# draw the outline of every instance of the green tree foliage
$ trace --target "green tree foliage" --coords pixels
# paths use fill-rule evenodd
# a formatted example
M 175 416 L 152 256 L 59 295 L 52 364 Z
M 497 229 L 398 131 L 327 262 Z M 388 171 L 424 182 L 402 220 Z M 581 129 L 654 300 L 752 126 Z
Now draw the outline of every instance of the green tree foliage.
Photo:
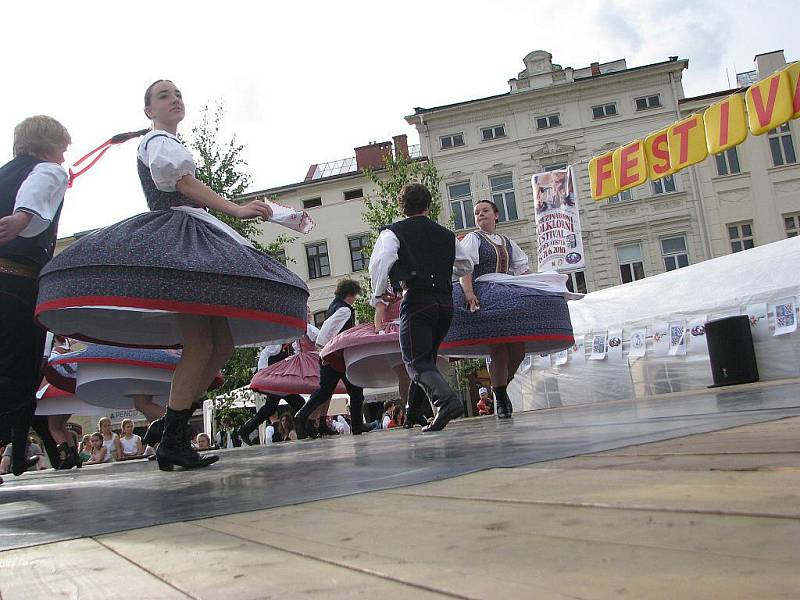
M 218 103 L 213 106 L 205 105 L 201 110 L 200 120 L 193 125 L 189 145 L 199 159 L 197 163 L 197 177 L 219 195 L 233 201 L 242 196 L 251 183 L 251 176 L 247 170 L 247 163 L 242 154 L 246 146 L 238 142 L 235 134 L 226 141 L 220 139 L 222 123 L 224 118 L 224 104 Z M 297 238 L 282 234 L 266 246 L 258 241 L 259 225 L 257 220 L 242 220 L 217 211 L 212 211 L 213 215 L 227 224 L 252 243 L 259 250 L 276 257 L 284 247 Z
M 207 105 L 202 108 L 200 120 L 193 125 L 189 145 L 194 151 L 197 162 L 197 177 L 219 195 L 233 201 L 242 195 L 250 184 L 251 177 L 247 170 L 247 163 L 242 154 L 245 146 L 239 143 L 235 135 L 227 140 L 221 140 L 221 129 L 224 116 L 224 104 L 218 103 L 212 107 Z M 249 384 L 252 377 L 252 368 L 257 365 L 258 349 L 254 348 L 237 349 L 222 370 L 226 380 L 222 387 L 209 393 L 209 398 L 228 394 L 233 390 Z M 266 246 L 258 241 L 259 229 L 258 220 L 242 220 L 213 210 L 213 215 L 227 224 L 252 243 L 260 251 L 276 256 L 288 244 L 294 241 L 295 237 L 281 235 L 274 241 Z M 231 414 L 242 409 L 230 409 Z
M 429 216 L 433 221 L 438 221 L 442 208 L 440 188 L 441 177 L 432 162 L 396 157 L 391 154 L 384 159 L 385 169 L 377 172 L 365 168 L 364 174 L 376 187 L 376 193 L 364 198 L 365 209 L 362 216 L 370 228 L 366 248 L 362 251 L 367 255 L 371 253 L 381 228 L 393 223 L 402 217 L 397 202 L 398 195 L 404 185 L 414 182 L 422 183 L 430 190 L 432 197 L 431 207 Z M 369 275 L 366 271 L 362 276 L 362 286 L 365 292 L 357 300 L 354 306 L 360 322 L 371 322 L 374 317 L 374 310 L 369 303 L 370 287 Z

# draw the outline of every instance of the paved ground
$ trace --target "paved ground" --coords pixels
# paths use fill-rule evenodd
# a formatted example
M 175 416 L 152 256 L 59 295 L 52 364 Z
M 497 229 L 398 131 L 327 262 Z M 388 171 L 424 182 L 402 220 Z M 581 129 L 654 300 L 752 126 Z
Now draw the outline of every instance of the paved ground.
M 514 468 L 498 468 L 427 483 L 281 507 L 172 523 L 0 552 L 0 595 L 3 600 L 39 598 L 195 598 L 447 598 L 800 598 L 800 418 L 785 419 Z M 114 510 L 114 506 L 86 504 L 88 515 Z M 136 502 L 136 487 L 128 487 L 129 502 Z

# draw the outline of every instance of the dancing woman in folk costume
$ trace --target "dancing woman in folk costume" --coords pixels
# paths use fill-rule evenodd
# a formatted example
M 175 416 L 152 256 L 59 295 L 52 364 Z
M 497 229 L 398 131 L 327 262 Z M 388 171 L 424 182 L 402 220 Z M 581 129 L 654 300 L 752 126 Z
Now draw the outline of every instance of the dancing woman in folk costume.
M 392 291 L 387 291 L 376 301 L 374 323 L 358 325 L 335 336 L 321 351 L 322 360 L 346 372 L 348 379 L 356 385 L 365 388 L 385 388 L 396 384 L 407 414 L 411 417 L 405 421 L 406 428 L 411 428 L 416 424 L 425 426 L 428 422 L 424 415 L 430 411 L 425 394 L 418 386 L 412 386 L 403 361 L 399 340 L 400 310 L 402 299 L 402 289 L 399 282 L 394 282 Z M 416 397 L 409 403 L 409 393 Z M 446 360 L 442 359 L 440 368 L 446 364 Z
M 441 347 L 442 354 L 453 356 L 490 356 L 489 374 L 497 402 L 496 413 L 499 419 L 509 418 L 513 409 L 506 389 L 527 353 L 561 351 L 574 343 L 566 297 L 573 297 L 566 288 L 566 276 L 556 273 L 529 274 L 528 257 L 513 240 L 496 233 L 499 210 L 493 202 L 484 199 L 475 205 L 474 214 L 479 229 L 466 235 L 459 243 L 472 266 L 471 272 L 461 276 L 453 291 L 454 313 L 452 325 Z
M 184 117 L 182 93 L 170 80 L 157 80 L 145 90 L 144 111 L 154 124 L 139 145 L 137 161 L 139 176 L 150 211 L 87 235 L 65 250 L 42 272 L 36 315 L 52 331 L 82 340 L 146 348 L 182 347 L 182 354 L 174 374 L 157 457 L 160 469 L 205 467 L 217 460 L 216 456 L 201 456 L 191 448 L 188 421 L 194 408 L 236 346 L 291 341 L 304 332 L 308 292 L 304 282 L 275 260 L 255 250 L 247 240 L 206 211 L 210 208 L 241 219 L 257 218 L 272 220 L 273 207 L 257 200 L 240 206 L 219 196 L 195 177 L 196 168 L 191 154 L 177 138 L 177 127 Z

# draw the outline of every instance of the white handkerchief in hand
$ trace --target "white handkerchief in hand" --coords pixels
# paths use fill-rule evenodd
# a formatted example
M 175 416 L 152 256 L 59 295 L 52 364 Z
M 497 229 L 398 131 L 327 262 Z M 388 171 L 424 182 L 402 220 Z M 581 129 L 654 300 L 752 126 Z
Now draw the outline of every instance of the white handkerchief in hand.
M 305 234 L 309 233 L 314 228 L 315 223 L 305 210 L 299 210 L 281 205 L 269 200 L 264 201 L 271 208 L 273 213 L 270 221 L 283 226 L 289 229 Z

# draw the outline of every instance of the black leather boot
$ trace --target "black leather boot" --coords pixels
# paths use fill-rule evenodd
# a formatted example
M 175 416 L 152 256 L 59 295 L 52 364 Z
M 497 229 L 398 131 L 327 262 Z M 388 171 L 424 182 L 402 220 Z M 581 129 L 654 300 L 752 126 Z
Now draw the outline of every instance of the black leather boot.
M 496 399 L 496 417 L 501 420 L 506 419 L 510 419 L 512 410 L 510 406 L 511 402 L 507 394 L 506 386 L 500 386 L 493 388 Z
M 155 447 L 155 445 L 159 443 L 163 435 L 164 425 L 164 417 L 156 419 L 150 423 L 146 432 L 142 439 L 143 446 L 150 446 Z
M 414 380 L 417 385 L 421 387 L 435 408 L 435 414 L 432 422 L 422 428 L 422 432 L 433 432 L 442 430 L 450 420 L 463 415 L 463 405 L 439 371 L 426 371 L 418 375 Z
M 364 423 L 363 410 L 363 398 L 359 398 L 355 399 L 351 397 L 350 402 L 351 428 L 352 435 L 358 435 L 370 431 Z
M 338 435 L 337 431 L 328 426 L 327 417 L 323 416 L 324 417 L 320 417 L 318 429 L 321 436 L 322 435 L 329 436 Z
M 75 447 L 69 446 L 66 442 L 58 445 L 58 450 L 61 456 L 60 462 L 56 469 L 59 470 L 68 470 L 74 467 L 81 468 L 82 465 L 82 461 Z
M 201 455 L 191 448 L 191 433 L 188 421 L 194 411 L 193 407 L 184 411 L 176 411 L 168 407 L 164 419 L 164 429 L 162 438 L 156 453 L 159 469 L 166 471 L 172 471 L 175 465 L 188 469 L 207 467 L 220 459 L 217 455 Z
M 295 422 L 295 428 L 298 440 L 309 437 L 309 417 L 318 407 L 326 401 L 326 400 L 321 397 L 311 396 L 294 416 Z
M 267 397 L 264 405 L 257 411 L 255 415 L 246 421 L 242 426 L 238 428 L 236 432 L 238 436 L 244 444 L 251 446 L 254 442 L 249 438 L 255 430 L 272 415 L 276 413 L 280 398 L 271 395 Z
M 416 424 L 424 427 L 429 423 L 423 412 L 423 406 L 424 402 L 428 401 L 424 391 L 412 381 L 409 386 L 408 396 L 408 400 L 405 406 L 405 421 L 403 427 L 407 429 L 412 429 Z

